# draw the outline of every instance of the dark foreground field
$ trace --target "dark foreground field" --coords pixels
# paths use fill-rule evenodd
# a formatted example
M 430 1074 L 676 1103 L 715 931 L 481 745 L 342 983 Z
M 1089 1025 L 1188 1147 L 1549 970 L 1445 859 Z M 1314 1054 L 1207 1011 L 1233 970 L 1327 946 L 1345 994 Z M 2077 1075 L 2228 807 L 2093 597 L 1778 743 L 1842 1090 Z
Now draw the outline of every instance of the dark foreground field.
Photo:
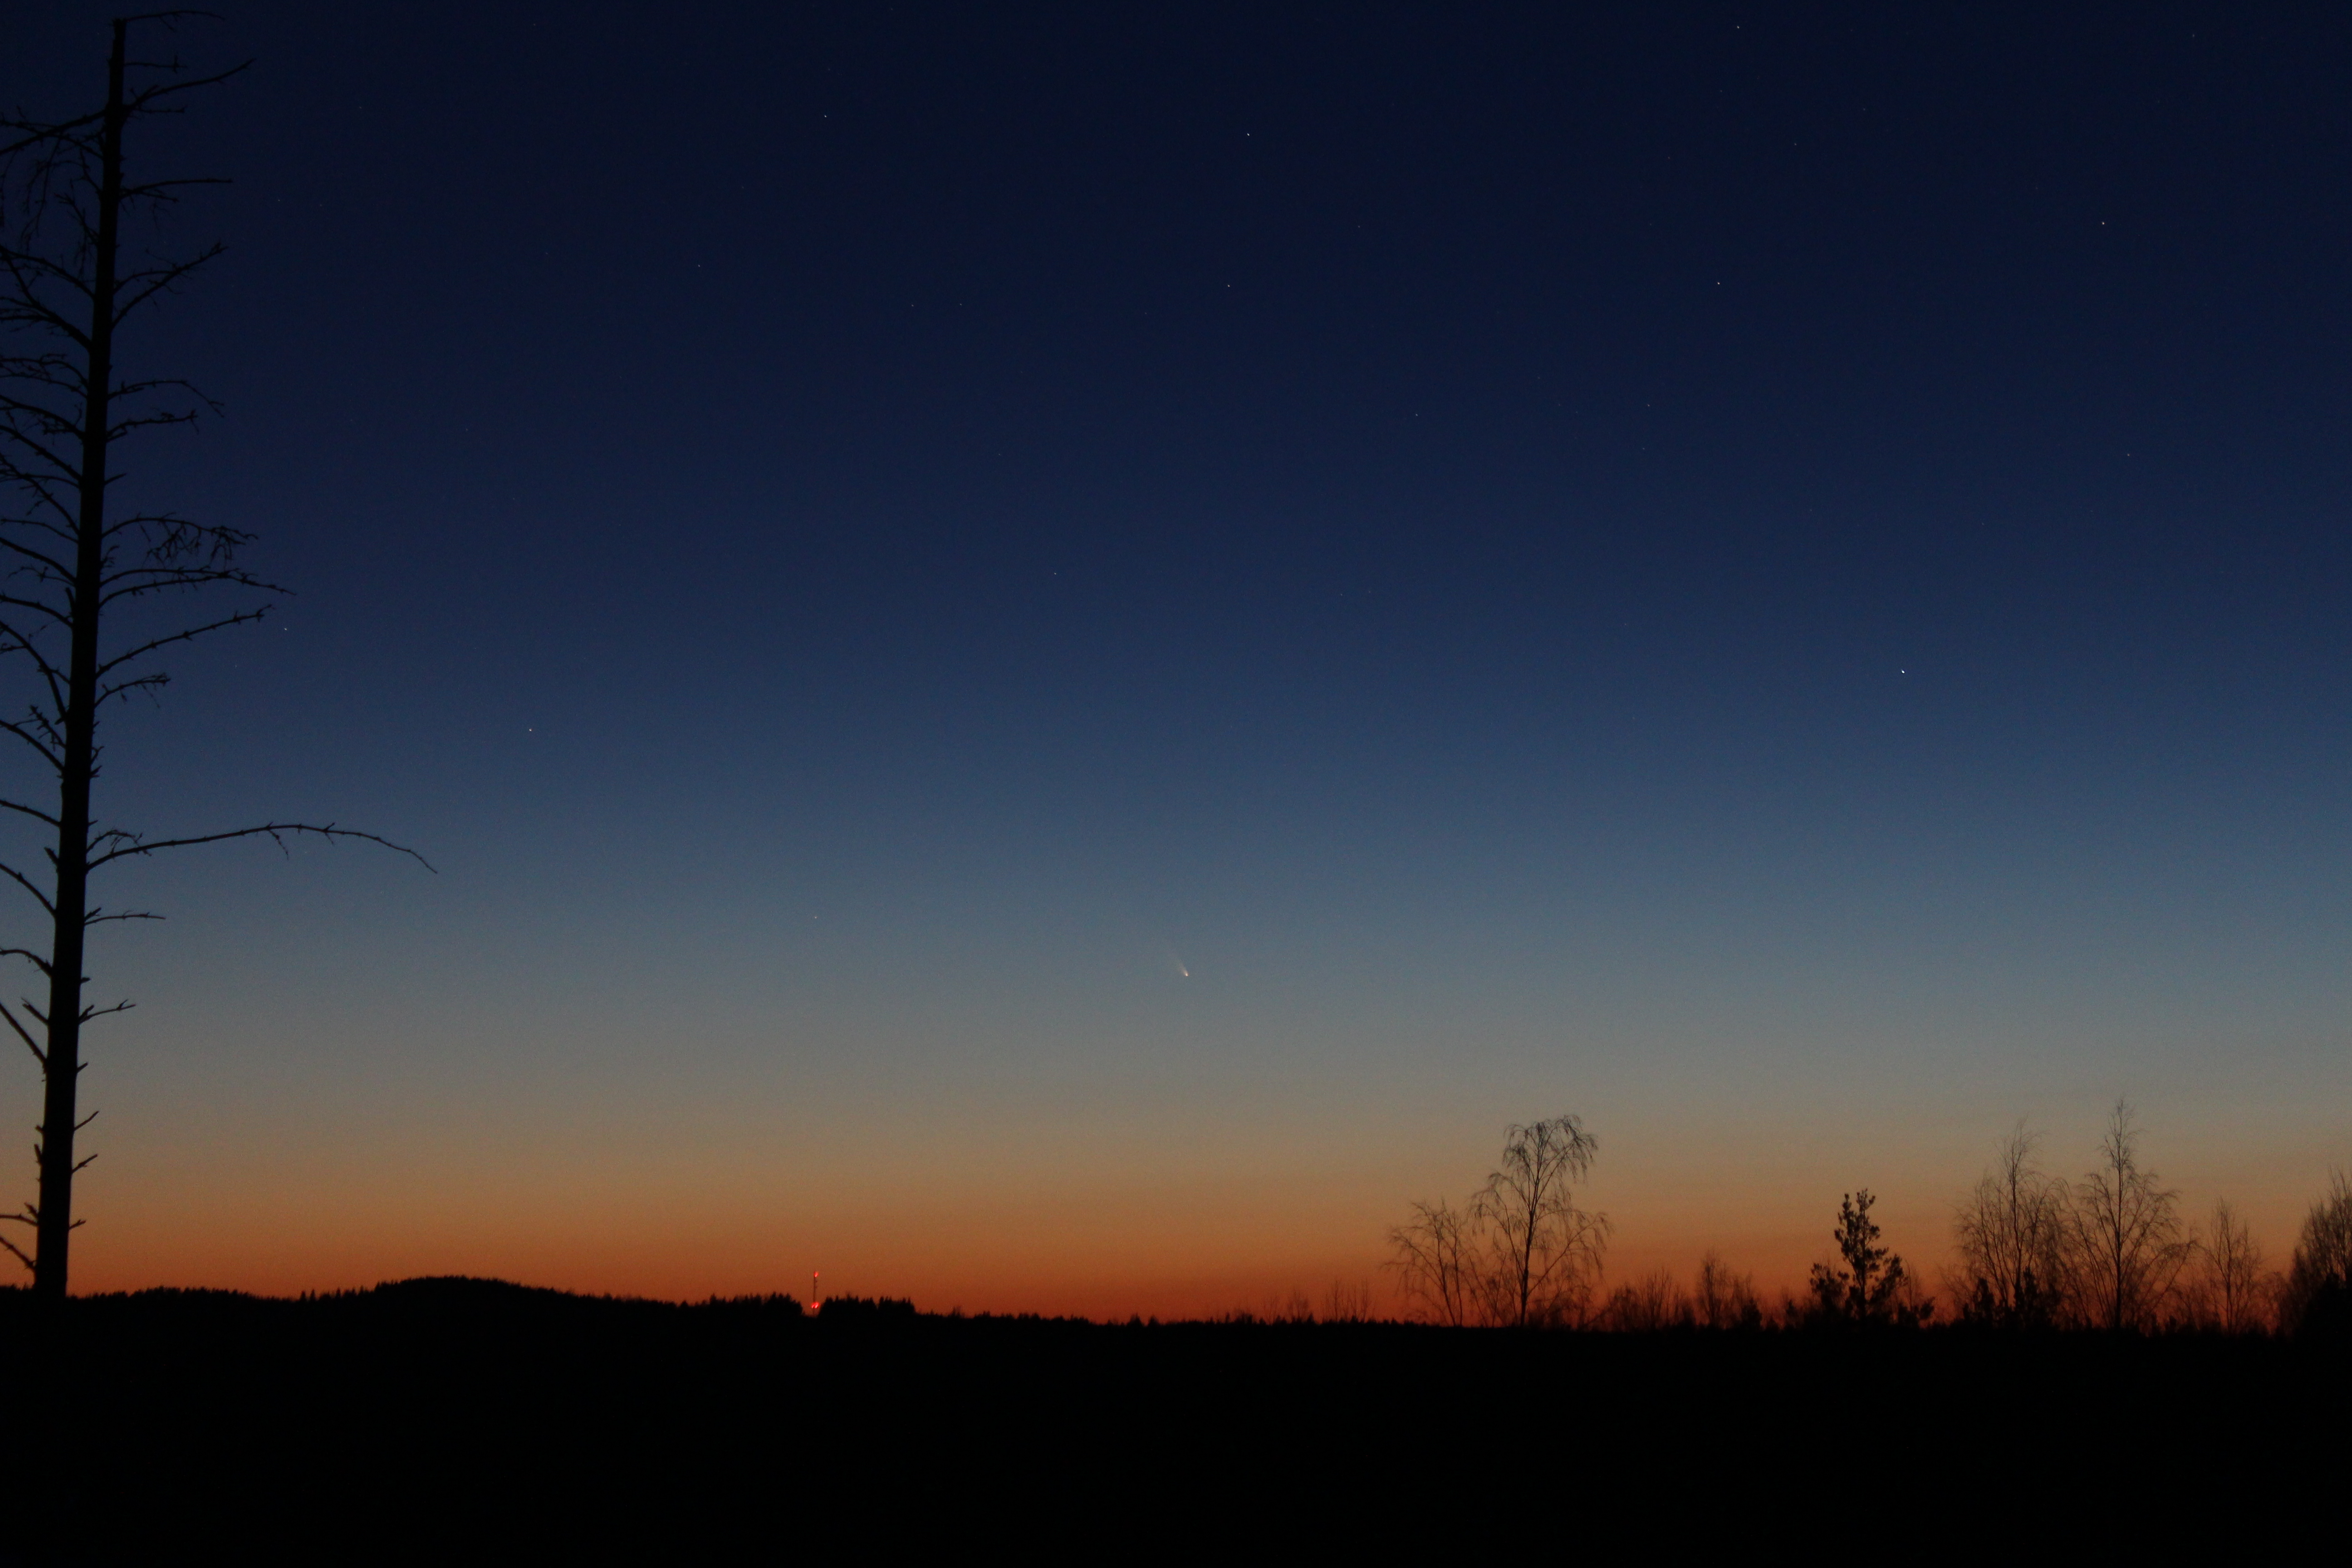
M 41 1320 L 16 1292 L 0 1302 L 16 1385 L 0 1435 L 21 1562 L 49 1517 L 82 1562 L 756 1561 L 1023 1552 L 1066 1558 L 1465 1557 L 1680 1557 L 1729 1548 L 1864 1560 L 1962 1552 L 2113 1561 L 2137 1542 L 2180 1547 L 2207 1537 L 2229 1558 L 2314 1520 L 2338 1541 L 2347 1478 L 2346 1360 L 2329 1348 L 2267 1341 L 1810 1333 L 1605 1335 L 1441 1331 L 1391 1325 L 1110 1325 L 842 1310 L 804 1321 L 789 1302 L 673 1305 L 585 1299 L 473 1281 L 421 1281 L 304 1302 L 163 1292 L 73 1302 L 60 1360 L 42 1352 Z M 39 1417 L 49 1376 L 70 1390 L 60 1422 Z M 62 1472 L 68 1498 L 61 1521 L 40 1503 Z

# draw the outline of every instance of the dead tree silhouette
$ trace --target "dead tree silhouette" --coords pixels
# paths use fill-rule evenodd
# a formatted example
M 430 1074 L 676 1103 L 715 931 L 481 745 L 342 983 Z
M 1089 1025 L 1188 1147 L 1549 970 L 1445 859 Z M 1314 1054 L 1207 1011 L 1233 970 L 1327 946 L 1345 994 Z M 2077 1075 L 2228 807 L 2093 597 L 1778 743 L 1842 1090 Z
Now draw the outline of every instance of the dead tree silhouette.
M 186 189 L 220 180 L 132 176 L 124 143 L 134 125 L 181 110 L 185 96 L 241 70 L 198 74 L 128 53 L 131 27 L 149 37 L 191 12 L 114 20 L 104 107 L 66 121 L 0 120 L 0 194 L 6 205 L 0 237 L 0 482 L 15 500 L 0 517 L 0 660 L 29 679 L 33 700 L 0 729 L 37 757 L 55 788 L 54 800 L 0 799 L 0 807 L 40 825 L 49 869 L 0 863 L 2 875 L 38 903 L 50 931 L 47 945 L 0 949 L 28 963 L 47 981 L 47 1007 L 23 1001 L 30 1025 L 2 1006 L 0 1015 L 41 1064 L 45 1101 L 36 1150 L 39 1197 L 12 1219 L 33 1229 L 33 1253 L 1 1239 L 32 1271 L 37 1296 L 61 1300 L 68 1289 L 74 1178 L 90 1159 L 76 1155 L 83 1026 L 130 1004 L 87 1005 L 86 938 L 95 925 L 155 916 L 91 903 L 90 877 L 118 860 L 249 837 L 358 838 L 415 855 L 371 833 L 290 820 L 157 838 L 100 819 L 92 793 L 101 770 L 100 721 L 112 705 L 135 694 L 156 695 L 169 679 L 154 660 L 167 649 L 262 617 L 276 589 L 237 563 L 250 534 L 167 512 L 109 509 L 117 451 L 129 437 L 193 423 L 214 405 L 184 379 L 124 375 L 117 348 L 124 323 L 222 253 L 218 243 L 179 257 L 132 251 L 124 244 L 125 219 L 170 208 Z M 187 594 L 244 589 L 247 601 L 172 626 L 146 620 L 147 608 Z

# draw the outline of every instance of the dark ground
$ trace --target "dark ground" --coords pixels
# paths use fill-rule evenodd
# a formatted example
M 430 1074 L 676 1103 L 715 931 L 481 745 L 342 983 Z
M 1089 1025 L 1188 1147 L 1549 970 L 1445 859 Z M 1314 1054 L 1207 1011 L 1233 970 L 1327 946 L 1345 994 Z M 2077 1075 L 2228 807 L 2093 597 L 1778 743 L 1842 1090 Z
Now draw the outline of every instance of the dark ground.
M 973 1554 L 1160 1559 L 1513 1555 L 1535 1561 L 1795 1552 L 1867 1561 L 1919 1554 L 2112 1560 L 2126 1551 L 2206 1542 L 2229 1559 L 2311 1521 L 2341 1547 L 2351 1363 L 2332 1347 L 2279 1342 L 1929 1333 L 1521 1334 L 1369 1324 L 1116 1326 L 837 1309 L 809 1321 L 788 1300 L 683 1306 L 589 1299 L 475 1281 L 433 1280 L 299 1302 L 166 1291 L 74 1301 L 58 1355 L 42 1353 L 41 1319 L 19 1292 L 0 1300 L 0 1322 L 20 1379 L 1 1438 L 19 1546 L 38 1539 L 46 1464 L 71 1476 L 66 1532 L 81 1562 L 693 1562 Z M 32 1445 L 48 1374 L 71 1390 L 59 1446 Z

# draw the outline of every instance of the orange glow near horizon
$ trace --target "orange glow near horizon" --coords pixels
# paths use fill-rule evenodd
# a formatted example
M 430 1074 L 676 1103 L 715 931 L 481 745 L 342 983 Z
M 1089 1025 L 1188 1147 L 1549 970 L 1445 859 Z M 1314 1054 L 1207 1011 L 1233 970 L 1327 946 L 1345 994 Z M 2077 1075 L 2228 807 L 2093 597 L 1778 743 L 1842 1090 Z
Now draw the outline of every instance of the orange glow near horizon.
M 1069 1149 L 1026 1169 L 935 1148 L 887 1180 L 872 1164 L 825 1171 L 821 1159 L 672 1171 L 478 1155 L 429 1173 L 414 1161 L 256 1160 L 235 1169 L 163 1168 L 125 1148 L 110 1184 L 93 1184 L 77 1253 L 76 1289 L 88 1293 L 165 1286 L 220 1288 L 278 1295 L 358 1288 L 411 1276 L 467 1274 L 579 1291 L 680 1300 L 798 1292 L 907 1298 L 924 1310 L 1176 1319 L 1321 1302 L 1332 1287 L 1369 1288 L 1381 1313 L 1401 1310 L 1383 1262 L 1385 1232 L 1414 1196 L 1465 1196 L 1481 1163 L 1466 1147 L 1444 1163 L 1453 1183 L 1430 1180 L 1403 1157 L 1315 1145 L 1273 1152 L 1208 1141 L 1191 1163 L 1164 1146 L 1148 1169 Z M 1686 1284 L 1710 1248 L 1769 1296 L 1801 1289 L 1809 1264 L 1825 1255 L 1843 1168 L 1873 1176 L 1889 1240 L 1932 1288 L 1947 1255 L 1949 1207 L 1977 1173 L 1958 1139 L 1912 1164 L 1815 1152 L 1747 1178 L 1721 1137 L 1709 1159 L 1604 1132 L 1604 1157 L 1585 1198 L 1613 1219 L 1607 1281 L 1619 1284 L 1664 1268 Z M 2224 1193 L 2251 1215 L 2274 1258 L 2282 1258 L 2310 1192 L 2295 1190 L 2282 1162 L 2271 1183 L 2236 1181 Z M 2216 1196 L 2210 1172 L 2172 1163 L 2192 1221 Z

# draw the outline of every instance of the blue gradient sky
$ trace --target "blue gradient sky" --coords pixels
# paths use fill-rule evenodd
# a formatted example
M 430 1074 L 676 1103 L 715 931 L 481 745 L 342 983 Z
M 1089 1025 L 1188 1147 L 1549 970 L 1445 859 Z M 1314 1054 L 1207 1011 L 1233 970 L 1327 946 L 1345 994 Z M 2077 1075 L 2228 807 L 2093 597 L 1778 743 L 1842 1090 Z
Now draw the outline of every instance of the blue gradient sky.
M 1772 1282 L 1801 1273 L 1849 1187 L 1872 1184 L 1897 1243 L 1929 1258 L 1997 1136 L 2030 1115 L 2070 1171 L 2126 1092 L 2192 1208 L 2231 1195 L 2275 1247 L 2352 1139 L 2347 1121 L 2347 20 L 2320 7 L 1812 8 L 1032 7 L 310 6 L 252 5 L 189 51 L 260 62 L 192 117 L 170 156 L 237 179 L 187 220 L 233 250 L 138 346 L 229 405 L 202 437 L 142 457 L 133 483 L 262 534 L 258 563 L 300 590 L 265 630 L 183 659 L 168 702 L 117 731 L 112 805 L 157 830 L 307 814 L 418 844 L 441 875 L 356 849 L 231 849 L 134 873 L 169 923 L 109 937 L 93 974 L 142 1008 L 97 1042 L 83 1280 L 298 1289 L 455 1269 L 664 1295 L 828 1283 L 970 1307 L 1181 1310 L 1370 1276 L 1404 1202 L 1473 1185 L 1509 1122 L 1574 1108 L 1598 1131 L 1619 1270 L 1688 1266 L 1710 1244 Z M 16 18 L 0 95 L 60 106 L 99 82 L 100 8 Z M 33 1120 L 30 1063 L 0 1093 Z

